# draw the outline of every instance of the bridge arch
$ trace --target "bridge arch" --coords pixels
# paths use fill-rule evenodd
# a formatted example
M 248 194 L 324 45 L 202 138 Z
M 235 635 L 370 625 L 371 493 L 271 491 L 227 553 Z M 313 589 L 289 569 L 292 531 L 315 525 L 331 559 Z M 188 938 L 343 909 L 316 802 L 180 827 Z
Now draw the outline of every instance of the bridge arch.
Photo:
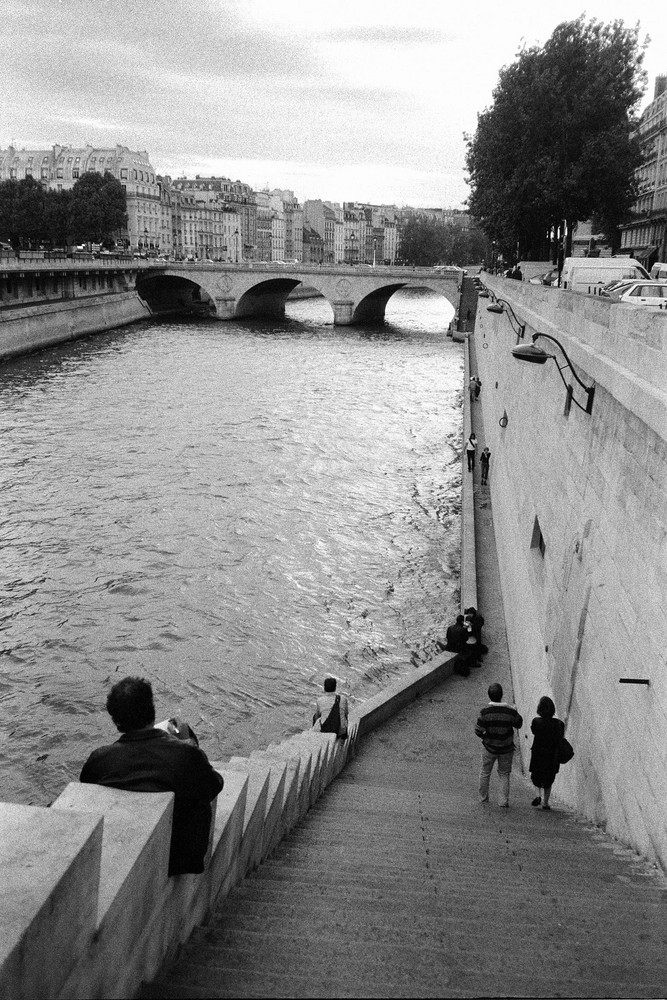
M 292 266 L 249 262 L 242 265 L 205 265 L 175 264 L 146 271 L 137 278 L 137 289 L 154 311 L 189 307 L 190 311 L 206 311 L 222 320 L 254 316 L 284 317 L 286 301 L 290 292 L 300 284 L 313 287 L 329 302 L 333 311 L 335 325 L 383 323 L 387 303 L 393 294 L 401 288 L 425 288 L 445 297 L 457 311 L 460 295 L 462 273 L 455 269 L 448 275 L 435 274 L 429 269 L 347 267 L 343 265 L 322 266 L 306 265 Z

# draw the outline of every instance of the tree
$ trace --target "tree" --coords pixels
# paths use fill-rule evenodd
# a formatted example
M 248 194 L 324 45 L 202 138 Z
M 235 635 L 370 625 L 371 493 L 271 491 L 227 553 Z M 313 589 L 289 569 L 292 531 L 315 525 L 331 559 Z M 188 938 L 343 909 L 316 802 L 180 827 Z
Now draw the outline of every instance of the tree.
M 486 251 L 486 241 L 480 232 L 475 230 L 464 230 L 461 226 L 443 224 L 432 219 L 411 216 L 401 229 L 399 251 L 401 259 L 406 263 L 418 266 L 430 266 L 438 264 L 452 264 L 461 265 L 483 259 Z
M 127 221 L 125 192 L 122 185 L 107 171 L 103 176 L 95 172 L 86 172 L 75 184 L 71 192 L 70 235 L 74 241 L 91 241 L 101 243 L 111 238 L 119 230 L 125 228 Z
M 603 222 L 607 236 L 618 238 L 615 228 L 628 213 L 636 194 L 634 171 L 643 162 L 638 139 L 632 132 L 636 123 L 635 112 L 647 79 L 642 67 L 645 44 L 639 46 L 638 27 L 627 29 L 620 20 L 609 24 L 579 19 L 558 25 L 544 47 L 524 49 L 513 64 L 501 70 L 492 106 L 479 115 L 475 135 L 467 138 L 467 162 L 471 192 L 469 208 L 489 238 L 495 241 L 507 260 L 519 256 L 544 258 L 549 232 L 560 226 L 571 236 L 573 225 L 594 215 Z
M 43 224 L 44 238 L 51 246 L 64 247 L 70 243 L 69 233 L 70 229 L 70 218 L 72 195 L 72 191 L 67 190 L 63 191 L 46 191 L 44 205 L 44 220 Z
M 38 244 L 43 238 L 44 199 L 45 193 L 41 184 L 29 176 L 18 182 L 17 197 L 14 204 L 13 227 L 20 241 L 29 245 Z

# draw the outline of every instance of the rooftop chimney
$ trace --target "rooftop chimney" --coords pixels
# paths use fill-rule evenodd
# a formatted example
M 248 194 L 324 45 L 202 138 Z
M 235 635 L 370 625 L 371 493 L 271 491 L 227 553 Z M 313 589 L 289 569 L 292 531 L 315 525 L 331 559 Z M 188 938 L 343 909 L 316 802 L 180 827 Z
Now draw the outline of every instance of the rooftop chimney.
M 656 77 L 655 81 L 655 85 L 654 100 L 663 94 L 667 89 L 667 75 L 662 74 Z

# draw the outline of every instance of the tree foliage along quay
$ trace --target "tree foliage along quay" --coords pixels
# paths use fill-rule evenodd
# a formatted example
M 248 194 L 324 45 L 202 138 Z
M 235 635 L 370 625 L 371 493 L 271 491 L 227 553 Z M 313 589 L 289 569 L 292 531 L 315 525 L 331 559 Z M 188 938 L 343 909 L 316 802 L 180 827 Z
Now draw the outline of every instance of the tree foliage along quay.
M 486 258 L 488 251 L 488 244 L 484 235 L 478 230 L 466 230 L 456 225 L 443 224 L 431 219 L 413 216 L 401 227 L 399 251 L 400 259 L 405 263 L 417 266 L 430 266 L 438 264 L 454 264 L 459 266 L 480 261 Z
M 54 246 L 63 246 L 69 243 L 90 242 L 102 243 L 112 241 L 116 233 L 127 225 L 126 194 L 120 182 L 108 171 L 103 175 L 93 172 L 86 172 L 69 191 L 47 191 L 31 176 L 19 181 L 10 180 L 0 183 L 0 237 L 10 241 L 15 248 L 35 246 L 42 243 Z
M 612 240 L 618 243 L 617 225 L 625 219 L 636 196 L 634 170 L 643 162 L 638 139 L 632 132 L 636 124 L 635 111 L 647 81 L 642 65 L 647 42 L 639 45 L 639 27 L 626 28 L 621 20 L 606 25 L 593 19 L 586 23 L 583 17 L 558 25 L 545 45 L 522 50 L 514 63 L 501 70 L 492 106 L 479 115 L 476 133 L 467 139 L 467 165 L 472 192 L 468 202 L 471 213 L 509 261 L 518 256 L 544 260 L 549 231 L 565 227 L 570 241 L 573 224 L 590 218 Z

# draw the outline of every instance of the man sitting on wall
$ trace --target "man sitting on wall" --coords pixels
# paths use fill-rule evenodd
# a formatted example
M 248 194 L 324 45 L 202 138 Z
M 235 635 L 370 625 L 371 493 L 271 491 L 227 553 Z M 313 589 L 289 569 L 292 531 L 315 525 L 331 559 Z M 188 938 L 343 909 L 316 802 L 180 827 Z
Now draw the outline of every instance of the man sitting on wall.
M 456 617 L 455 624 L 449 626 L 446 631 L 446 639 L 444 649 L 456 653 L 461 653 L 465 647 L 470 633 L 465 626 L 464 616 L 460 614 Z
M 116 742 L 93 751 L 82 769 L 79 781 L 139 792 L 174 792 L 175 796 L 168 875 L 203 872 L 211 821 L 211 801 L 222 791 L 223 779 L 211 766 L 205 754 L 195 744 L 197 738 L 181 739 L 155 726 L 155 712 L 152 688 L 147 680 L 129 676 L 113 686 L 107 698 L 106 707 L 116 727 L 123 734 Z
M 315 704 L 315 712 L 313 716 L 313 726 L 321 732 L 332 732 L 342 739 L 347 738 L 348 730 L 348 700 L 346 696 L 336 694 L 337 680 L 330 676 L 324 679 L 324 694 L 318 697 Z

